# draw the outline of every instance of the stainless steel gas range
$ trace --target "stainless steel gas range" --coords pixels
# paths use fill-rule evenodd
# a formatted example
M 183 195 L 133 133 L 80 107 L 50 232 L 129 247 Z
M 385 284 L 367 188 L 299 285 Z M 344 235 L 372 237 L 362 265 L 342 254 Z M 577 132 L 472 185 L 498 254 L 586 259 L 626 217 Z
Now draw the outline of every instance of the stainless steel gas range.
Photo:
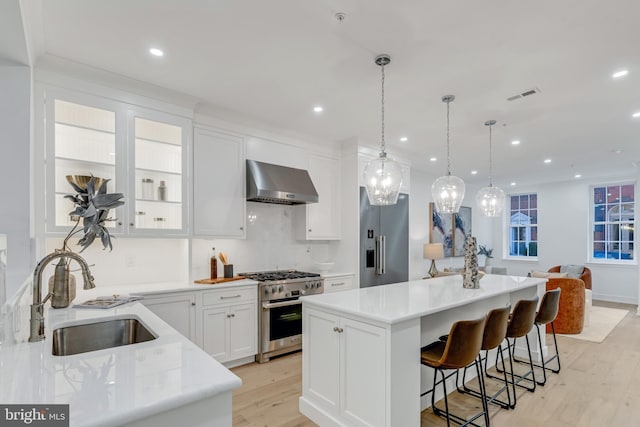
M 259 282 L 258 287 L 258 317 L 259 321 L 258 334 L 258 353 L 255 360 L 260 363 L 267 362 L 271 357 L 301 349 L 302 343 L 302 302 L 299 298 L 304 295 L 321 294 L 324 290 L 324 280 L 318 273 L 310 273 L 293 270 L 273 271 L 249 273 L 241 273 L 240 275 Z

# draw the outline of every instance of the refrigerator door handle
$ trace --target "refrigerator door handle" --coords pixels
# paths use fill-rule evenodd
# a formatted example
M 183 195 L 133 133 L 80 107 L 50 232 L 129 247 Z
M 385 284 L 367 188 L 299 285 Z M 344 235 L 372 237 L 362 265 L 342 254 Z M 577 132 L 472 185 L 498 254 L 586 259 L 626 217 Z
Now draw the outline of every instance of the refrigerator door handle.
M 385 274 L 386 266 L 386 239 L 384 235 L 379 235 L 381 236 L 376 236 L 375 240 L 376 248 L 376 266 L 375 271 L 376 275 L 381 275 Z

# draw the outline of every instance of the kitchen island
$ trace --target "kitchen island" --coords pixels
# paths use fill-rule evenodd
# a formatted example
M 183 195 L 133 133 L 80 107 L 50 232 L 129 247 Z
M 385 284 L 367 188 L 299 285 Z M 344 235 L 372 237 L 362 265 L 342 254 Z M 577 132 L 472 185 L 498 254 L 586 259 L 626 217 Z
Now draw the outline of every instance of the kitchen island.
M 420 394 L 431 387 L 432 373 L 430 369 L 420 369 L 420 348 L 447 333 L 454 321 L 481 317 L 491 309 L 515 304 L 518 300 L 544 295 L 546 279 L 496 275 L 485 275 L 478 289 L 463 289 L 460 275 L 351 290 L 338 293 L 303 297 L 303 389 L 299 405 L 302 413 L 322 426 L 357 426 L 416 427 L 420 425 L 420 411 L 429 406 L 429 395 L 421 399 Z M 536 357 L 547 352 L 543 342 L 543 349 L 534 348 Z
M 137 301 L 109 309 L 84 309 L 70 308 L 54 310 L 47 305 L 45 313 L 45 341 L 25 342 L 28 329 L 11 331 L 12 335 L 4 334 L 5 339 L 0 345 L 0 403 L 5 404 L 70 404 L 70 426 L 134 426 L 138 427 L 160 425 L 207 426 L 232 426 L 232 390 L 241 386 L 240 379 Z M 54 356 L 52 352 L 53 330 L 57 328 L 109 320 L 132 317 L 142 323 L 156 337 L 150 341 L 65 356 Z M 16 327 L 28 324 L 23 311 L 17 310 L 13 316 L 23 317 L 15 322 Z M 79 291 L 77 302 L 86 300 L 87 292 Z

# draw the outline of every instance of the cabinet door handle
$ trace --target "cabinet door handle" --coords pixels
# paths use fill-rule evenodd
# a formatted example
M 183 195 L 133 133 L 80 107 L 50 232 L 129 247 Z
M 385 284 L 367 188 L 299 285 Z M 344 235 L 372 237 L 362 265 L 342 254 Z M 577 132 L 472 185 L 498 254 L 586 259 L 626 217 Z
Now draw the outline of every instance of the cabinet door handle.
M 120 220 L 118 223 L 119 226 L 122 226 L 123 224 L 122 220 L 121 222 Z
M 230 296 L 220 296 L 220 299 L 230 299 L 242 297 L 241 296 L 239 293 L 238 295 Z
M 132 228 L 133 226 L 134 228 L 135 224 L 134 222 L 130 222 L 129 224 Z
M 333 283 L 331 284 L 332 288 L 334 286 L 340 286 L 345 285 L 345 282 L 342 282 L 338 283 Z
M 242 231 L 244 228 L 245 227 L 242 227 L 238 228 Z
M 191 305 L 194 306 L 197 304 L 195 302 L 191 302 Z
M 334 333 L 335 332 L 340 333 L 344 332 L 343 328 L 337 327 L 337 326 L 333 328 Z
M 227 318 L 230 318 L 235 317 L 235 314 L 231 313 L 233 314 L 227 314 Z
M 312 229 L 308 229 L 308 232 L 312 232 Z

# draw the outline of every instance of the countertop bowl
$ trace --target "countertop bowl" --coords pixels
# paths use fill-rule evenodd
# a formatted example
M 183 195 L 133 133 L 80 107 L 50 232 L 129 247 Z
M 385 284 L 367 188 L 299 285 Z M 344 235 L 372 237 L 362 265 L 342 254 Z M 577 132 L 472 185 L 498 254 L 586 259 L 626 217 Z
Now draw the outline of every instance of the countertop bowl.
M 72 183 L 84 190 L 91 178 L 91 176 L 81 175 L 66 175 L 66 178 L 69 183 Z M 106 179 L 94 176 L 94 185 L 96 190 L 100 188 L 103 183 Z

